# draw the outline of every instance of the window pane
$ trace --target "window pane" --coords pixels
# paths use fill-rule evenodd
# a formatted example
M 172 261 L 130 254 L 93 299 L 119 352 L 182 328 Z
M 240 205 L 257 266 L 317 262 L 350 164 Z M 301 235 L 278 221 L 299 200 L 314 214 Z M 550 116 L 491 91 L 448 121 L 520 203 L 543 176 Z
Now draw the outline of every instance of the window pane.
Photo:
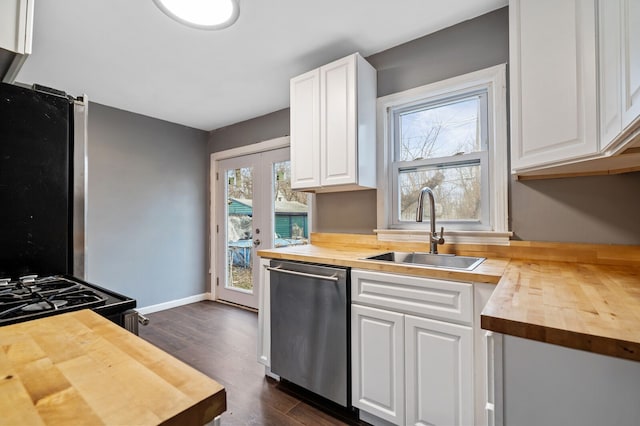
M 425 108 L 403 112 L 398 114 L 399 138 L 399 161 L 412 161 L 418 159 L 423 159 L 445 157 L 461 153 L 477 152 L 482 150 L 482 141 L 479 122 L 481 97 L 478 95 L 444 104 L 432 105 Z
M 253 288 L 251 254 L 253 243 L 252 237 L 253 221 L 253 167 L 226 170 L 227 210 L 227 280 L 225 284 L 226 288 L 252 292 Z
M 275 195 L 274 206 L 275 217 L 274 218 L 274 247 L 284 247 L 294 245 L 303 245 L 309 243 L 308 215 L 309 208 L 308 203 L 309 195 L 305 193 L 295 191 L 291 189 L 291 178 L 290 161 L 278 162 L 273 164 L 274 181 L 274 189 L 273 194 Z
M 445 220 L 468 220 L 479 221 L 481 217 L 481 169 L 479 163 L 470 165 L 460 165 L 444 168 L 414 170 L 399 173 L 399 180 L 400 198 L 399 203 L 400 209 L 399 216 L 401 221 L 415 221 L 419 193 L 422 187 L 427 186 L 431 188 L 434 193 L 436 212 L 436 221 Z M 429 216 L 429 205 L 425 203 L 424 208 L 424 217 L 426 221 Z

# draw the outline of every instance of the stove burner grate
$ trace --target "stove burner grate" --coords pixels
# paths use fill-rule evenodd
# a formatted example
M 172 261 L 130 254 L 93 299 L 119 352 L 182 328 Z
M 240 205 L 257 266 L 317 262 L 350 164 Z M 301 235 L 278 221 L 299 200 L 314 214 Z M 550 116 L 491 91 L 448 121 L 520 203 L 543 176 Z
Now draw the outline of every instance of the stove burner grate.
M 53 301 L 46 300 L 42 300 L 42 301 L 29 304 L 20 309 L 24 312 L 38 312 L 48 310 L 56 310 L 63 306 L 65 306 L 68 302 L 65 300 L 51 300 Z
M 24 281 L 4 283 L 0 286 L 0 324 L 18 322 L 68 311 L 87 308 L 93 309 L 107 304 L 109 296 L 92 287 L 60 276 Z

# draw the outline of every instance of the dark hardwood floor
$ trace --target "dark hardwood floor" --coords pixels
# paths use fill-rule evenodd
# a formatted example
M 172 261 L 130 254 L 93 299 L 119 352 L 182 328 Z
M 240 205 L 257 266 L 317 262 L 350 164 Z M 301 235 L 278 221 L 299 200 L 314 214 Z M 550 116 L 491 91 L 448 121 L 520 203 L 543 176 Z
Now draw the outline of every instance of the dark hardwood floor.
M 225 386 L 227 393 L 227 410 L 221 417 L 222 425 L 339 425 L 347 424 L 299 399 L 273 379 L 264 377 L 264 366 L 257 363 L 257 314 L 246 310 L 211 301 L 204 301 L 147 315 L 150 320 L 149 326 L 141 326 L 139 333 L 141 337 L 202 372 Z

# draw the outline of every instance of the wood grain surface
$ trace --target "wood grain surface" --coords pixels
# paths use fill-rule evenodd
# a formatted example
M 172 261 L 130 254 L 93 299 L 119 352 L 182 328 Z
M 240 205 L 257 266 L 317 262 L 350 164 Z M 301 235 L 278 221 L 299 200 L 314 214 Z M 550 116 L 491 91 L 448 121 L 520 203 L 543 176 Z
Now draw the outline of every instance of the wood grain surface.
M 256 362 L 256 345 L 258 329 L 257 313 L 213 301 L 202 301 L 149 314 L 150 324 L 140 328 L 140 336 L 173 355 L 184 360 L 194 367 L 223 384 L 227 392 L 227 409 L 220 417 L 221 426 L 269 425 L 274 426 L 347 426 L 354 417 L 353 413 L 345 409 L 337 412 L 334 404 L 330 407 L 323 406 L 331 415 L 318 409 L 317 399 L 310 401 L 302 401 L 299 394 L 291 392 L 291 387 L 283 386 L 277 381 L 265 375 L 264 366 Z
M 329 246 L 312 244 L 310 245 L 285 247 L 276 249 L 258 251 L 258 255 L 265 258 L 300 261 L 304 262 L 319 263 L 393 273 L 470 282 L 477 282 L 493 284 L 498 283 L 508 263 L 508 259 L 488 259 L 472 271 L 468 271 L 428 267 L 379 261 L 365 260 L 365 257 L 392 250 L 387 244 L 380 248 L 372 247 L 359 247 L 355 245 L 335 245 Z
M 446 244 L 439 246 L 438 250 L 442 253 L 449 253 L 461 255 L 486 257 L 491 259 L 498 258 L 532 260 L 543 260 L 565 262 L 578 262 L 596 264 L 640 265 L 640 246 L 634 245 L 617 245 L 524 241 L 510 241 L 508 245 L 472 244 Z M 364 248 L 374 250 L 428 251 L 429 247 L 427 243 L 378 241 L 375 235 L 320 233 L 311 233 L 311 243 L 320 246 L 336 248 Z
M 465 272 L 361 260 L 361 258 L 386 251 L 428 251 L 427 243 L 417 243 L 378 241 L 375 235 L 331 234 L 311 234 L 312 245 L 260 251 L 259 255 L 265 257 L 322 263 L 361 268 L 371 270 L 437 278 L 498 284 L 491 298 L 482 313 L 482 328 L 511 335 L 622 358 L 640 361 L 640 246 L 606 245 L 545 242 L 511 241 L 509 246 L 495 245 L 445 244 L 438 249 L 443 253 L 487 257 L 486 261 L 473 271 Z
M 0 327 L 0 419 L 2 425 L 192 425 L 208 423 L 226 409 L 225 388 L 203 374 L 90 310 L 82 310 L 7 326 Z
M 502 279 L 482 312 L 481 320 L 482 328 L 511 335 L 636 361 L 640 361 L 640 266 L 601 265 L 578 263 L 512 260 Z

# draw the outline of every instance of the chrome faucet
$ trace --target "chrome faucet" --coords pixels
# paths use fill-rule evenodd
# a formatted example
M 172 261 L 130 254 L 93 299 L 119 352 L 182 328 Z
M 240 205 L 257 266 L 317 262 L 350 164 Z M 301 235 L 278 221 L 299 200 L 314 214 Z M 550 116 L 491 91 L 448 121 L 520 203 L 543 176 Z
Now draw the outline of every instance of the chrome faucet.
M 425 192 L 428 195 L 430 211 L 430 232 L 429 236 L 430 248 L 429 254 L 438 254 L 437 245 L 446 243 L 443 237 L 444 233 L 444 227 L 442 227 L 439 235 L 436 231 L 435 216 L 435 199 L 432 190 L 428 187 L 423 187 L 420 192 L 418 201 L 418 205 L 416 215 L 416 222 L 423 222 L 423 205 Z

